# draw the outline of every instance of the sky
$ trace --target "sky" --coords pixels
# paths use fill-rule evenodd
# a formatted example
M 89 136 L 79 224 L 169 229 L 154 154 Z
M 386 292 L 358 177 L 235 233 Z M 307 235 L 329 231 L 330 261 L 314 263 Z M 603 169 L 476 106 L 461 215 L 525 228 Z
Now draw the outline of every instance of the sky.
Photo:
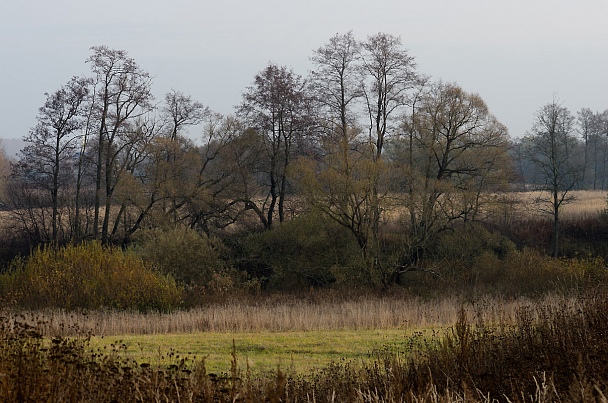
M 92 46 L 104 45 L 124 51 L 154 77 L 153 92 L 159 102 L 172 89 L 190 95 L 216 112 L 231 114 L 255 75 L 271 62 L 291 68 L 298 74 L 306 75 L 312 67 L 309 59 L 314 50 L 326 44 L 332 36 L 352 31 L 359 41 L 379 32 L 399 36 L 405 49 L 415 58 L 419 72 L 445 82 L 455 82 L 468 92 L 479 94 L 499 121 L 506 125 L 512 137 L 520 137 L 533 126 L 535 112 L 556 98 L 574 114 L 582 108 L 600 111 L 608 109 L 608 0 L 305 0 L 103 0 L 4 0 L 0 12 L 0 139 L 22 138 L 36 122 L 37 109 L 45 102 L 45 93 L 53 93 L 75 75 L 90 75 L 90 66 L 84 62 L 90 55 Z

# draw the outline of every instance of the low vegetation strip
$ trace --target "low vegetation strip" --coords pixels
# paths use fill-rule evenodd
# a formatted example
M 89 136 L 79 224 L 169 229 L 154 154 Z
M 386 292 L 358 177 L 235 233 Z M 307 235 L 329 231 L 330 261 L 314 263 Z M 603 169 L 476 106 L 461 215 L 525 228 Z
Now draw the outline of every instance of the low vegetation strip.
M 88 333 L 98 336 L 158 335 L 208 332 L 215 333 L 302 332 L 310 331 L 381 330 L 435 328 L 444 328 L 457 323 L 460 307 L 464 306 L 469 316 L 479 318 L 488 323 L 514 323 L 516 311 L 522 307 L 540 304 L 545 306 L 570 305 L 577 306 L 577 298 L 556 294 L 551 294 L 536 298 L 477 297 L 473 299 L 450 297 L 435 299 L 423 299 L 398 294 L 382 297 L 367 295 L 341 299 L 329 292 L 304 296 L 260 297 L 255 300 L 238 300 L 212 304 L 194 309 L 163 313 L 155 312 L 143 313 L 131 311 L 74 311 L 56 310 L 34 311 L 17 311 L 28 324 L 38 324 L 43 327 L 46 334 L 61 336 Z M 5 316 L 12 311 L 5 311 Z
M 404 330 L 395 329 L 391 330 L 359 330 L 292 332 L 220 333 L 170 334 L 91 337 L 91 349 L 99 351 L 120 351 L 122 355 L 137 362 L 159 367 L 167 366 L 184 357 L 189 363 L 204 358 L 207 370 L 216 373 L 229 372 L 232 355 L 236 353 L 239 368 L 249 368 L 255 373 L 273 371 L 279 369 L 291 373 L 304 374 L 325 367 L 331 363 L 347 360 L 359 363 L 372 361 L 374 351 L 387 350 L 396 352 L 404 349 L 408 334 Z M 431 334 L 430 329 L 426 334 Z
M 39 326 L 26 324 L 20 316 L 0 318 L 0 395 L 4 402 L 42 401 L 61 402 L 111 401 L 132 402 L 165 401 L 196 402 L 450 402 L 458 401 L 477 402 L 585 402 L 606 401 L 608 389 L 608 291 L 595 289 L 579 296 L 575 304 L 547 305 L 539 304 L 517 309 L 513 324 L 486 323 L 480 318 L 471 317 L 461 308 L 456 324 L 440 333 L 403 335 L 404 343 L 375 350 L 366 359 L 344 358 L 312 370 L 290 370 L 289 365 L 267 371 L 254 371 L 247 361 L 240 360 L 253 351 L 269 351 L 274 347 L 259 334 L 251 336 L 237 333 L 225 334 L 234 338 L 232 351 L 226 359 L 225 372 L 212 372 L 204 359 L 191 360 L 174 350 L 164 351 L 160 348 L 157 354 L 166 354 L 170 361 L 153 365 L 129 356 L 132 341 L 117 339 L 106 349 L 93 345 L 90 337 L 45 337 Z M 339 332 L 328 332 L 326 355 L 369 337 L 377 337 L 384 332 L 370 333 L 352 331 L 350 340 Z M 305 340 L 303 333 L 275 334 L 276 348 L 287 349 L 290 342 L 280 339 Z M 294 355 L 322 350 L 311 338 L 292 351 Z M 482 303 L 477 309 L 486 309 Z

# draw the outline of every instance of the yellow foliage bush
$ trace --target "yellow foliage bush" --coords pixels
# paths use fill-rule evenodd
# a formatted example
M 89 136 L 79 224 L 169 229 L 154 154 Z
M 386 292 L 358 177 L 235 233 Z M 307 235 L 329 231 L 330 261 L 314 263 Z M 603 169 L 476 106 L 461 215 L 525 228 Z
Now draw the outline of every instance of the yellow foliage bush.
M 29 308 L 44 308 L 51 307 L 67 309 L 96 309 L 100 308 L 150 310 L 169 310 L 177 306 L 182 298 L 182 292 L 171 277 L 155 272 L 133 253 L 127 253 L 118 248 L 104 247 L 98 242 L 90 242 L 75 246 L 54 247 L 49 246 L 35 250 L 28 258 L 18 258 L 12 262 L 7 272 L 0 276 L 0 288 L 4 305 L 12 305 Z

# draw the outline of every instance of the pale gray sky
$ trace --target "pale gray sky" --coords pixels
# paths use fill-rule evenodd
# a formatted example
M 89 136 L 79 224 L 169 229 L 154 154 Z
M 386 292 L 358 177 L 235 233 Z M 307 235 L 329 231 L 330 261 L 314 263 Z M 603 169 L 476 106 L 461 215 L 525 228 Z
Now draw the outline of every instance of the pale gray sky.
M 124 50 L 155 78 L 153 90 L 159 101 L 171 88 L 188 94 L 218 112 L 231 113 L 255 75 L 271 61 L 291 68 L 304 76 L 310 68 L 309 58 L 313 50 L 325 44 L 333 35 L 350 31 L 359 39 L 381 32 L 400 36 L 404 45 L 415 58 L 420 72 L 445 81 L 456 82 L 467 91 L 478 93 L 487 103 L 492 113 L 508 127 L 512 136 L 520 136 L 532 126 L 534 112 L 557 96 L 574 114 L 584 106 L 596 111 L 608 109 L 608 0 L 305 0 L 103 0 L 2 0 L 0 11 L 0 138 L 21 138 L 35 123 L 37 110 L 45 100 L 44 92 L 53 92 L 75 75 L 89 75 L 89 67 L 83 62 L 90 54 L 90 46 L 103 45 Z

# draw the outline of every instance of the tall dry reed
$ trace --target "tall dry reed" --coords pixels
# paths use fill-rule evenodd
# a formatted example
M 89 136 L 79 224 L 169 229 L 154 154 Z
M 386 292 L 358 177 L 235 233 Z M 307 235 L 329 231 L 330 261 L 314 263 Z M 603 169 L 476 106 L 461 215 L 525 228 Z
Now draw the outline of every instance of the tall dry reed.
M 46 333 L 54 335 L 68 335 L 74 327 L 99 336 L 108 335 L 163 334 L 206 332 L 259 332 L 263 331 L 278 332 L 295 331 L 418 328 L 442 328 L 457 323 L 460 308 L 464 307 L 469 316 L 487 323 L 513 323 L 517 311 L 523 307 L 540 303 L 551 306 L 576 304 L 576 299 L 551 294 L 535 301 L 526 298 L 510 299 L 498 297 L 486 297 L 473 301 L 466 302 L 455 297 L 431 300 L 412 298 L 367 296 L 345 301 L 329 300 L 312 301 L 292 298 L 268 299 L 253 303 L 245 301 L 228 301 L 190 310 L 170 313 L 147 313 L 116 311 L 86 311 L 70 312 L 55 310 L 21 312 L 29 323 L 44 323 Z
M 374 359 L 366 364 L 340 361 L 308 374 L 275 372 L 258 374 L 237 366 L 236 347 L 233 351 L 231 370 L 226 374 L 208 374 L 203 361 L 187 367 L 183 358 L 166 367 L 139 364 L 120 355 L 120 347 L 107 353 L 89 348 L 88 337 L 63 338 L 59 337 L 48 338 L 42 321 L 31 327 L 19 316 L 0 316 L 0 400 L 4 402 L 44 401 L 55 402 L 117 401 L 126 402 L 170 401 L 189 402 L 387 402 L 605 402 L 608 395 L 608 344 L 605 336 L 608 331 L 608 291 L 601 290 L 572 298 L 558 298 L 535 301 L 534 305 L 522 305 L 509 313 L 498 305 L 511 301 L 480 300 L 466 308 L 456 308 L 456 323 L 432 339 L 414 339 L 408 351 L 398 352 L 381 350 L 374 353 Z M 514 322 L 490 324 L 483 317 L 498 319 L 497 314 Z M 359 301 L 364 309 L 369 300 Z

